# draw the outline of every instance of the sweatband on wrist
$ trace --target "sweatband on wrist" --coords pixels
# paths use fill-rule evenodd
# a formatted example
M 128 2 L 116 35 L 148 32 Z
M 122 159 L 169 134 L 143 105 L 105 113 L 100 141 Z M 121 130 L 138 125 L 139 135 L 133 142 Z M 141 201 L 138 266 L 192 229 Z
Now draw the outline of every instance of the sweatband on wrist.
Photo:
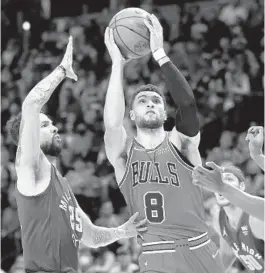
M 155 60 L 158 61 L 163 58 L 166 57 L 166 54 L 163 48 L 160 48 L 156 50 L 152 53 Z

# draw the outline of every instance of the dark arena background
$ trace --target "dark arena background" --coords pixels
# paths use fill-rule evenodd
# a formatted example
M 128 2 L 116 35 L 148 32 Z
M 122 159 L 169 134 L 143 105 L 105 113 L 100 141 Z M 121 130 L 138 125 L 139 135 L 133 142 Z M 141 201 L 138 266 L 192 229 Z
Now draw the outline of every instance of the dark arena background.
M 165 41 L 164 48 L 173 62 L 184 74 L 194 91 L 200 115 L 202 134 L 200 148 L 203 160 L 213 161 L 217 163 L 232 162 L 241 168 L 246 176 L 247 192 L 264 197 L 263 173 L 250 157 L 247 143 L 245 139 L 247 129 L 252 125 L 264 125 L 264 65 L 263 0 L 225 0 L 213 1 L 155 0 L 100 0 L 96 1 L 82 0 L 3 0 L 1 14 L 2 31 L 1 98 L 1 215 L 2 219 L 1 232 L 1 272 L 24 273 L 19 221 L 14 193 L 16 178 L 14 163 L 16 148 L 7 134 L 5 127 L 7 120 L 21 110 L 21 103 L 31 88 L 54 69 L 60 61 L 65 49 L 69 34 L 73 35 L 74 59 L 74 69 L 79 78 L 77 84 L 68 79 L 60 85 L 50 101 L 43 108 L 55 121 L 63 140 L 64 148 L 59 160 L 58 168 L 69 180 L 80 205 L 94 223 L 100 226 L 114 227 L 123 223 L 128 217 L 125 202 L 116 184 L 112 167 L 106 157 L 103 140 L 104 129 L 102 120 L 105 95 L 111 66 L 111 62 L 104 44 L 104 31 L 115 12 L 127 7 L 140 7 L 158 16 L 163 26 Z M 98 249 L 80 248 L 80 272 L 93 273 L 104 272 L 119 273 L 113 269 L 117 263 L 130 264 L 132 269 L 136 267 L 139 248 L 135 240 L 121 240 L 107 247 Z M 173 103 L 165 87 L 159 68 L 150 55 L 136 61 L 132 61 L 126 66 L 124 87 L 127 98 L 132 90 L 142 84 L 153 83 L 163 90 L 167 98 L 169 117 L 164 128 L 171 129 L 174 124 L 174 114 Z M 205 204 L 209 226 L 216 206 L 216 201 L 213 194 L 204 190 Z M 246 272 L 244 267 L 236 261 L 229 273 Z M 126 127 L 133 135 L 134 129 L 127 115 Z M 218 244 L 218 236 L 212 231 L 213 240 Z M 128 272 L 138 272 L 136 268 Z

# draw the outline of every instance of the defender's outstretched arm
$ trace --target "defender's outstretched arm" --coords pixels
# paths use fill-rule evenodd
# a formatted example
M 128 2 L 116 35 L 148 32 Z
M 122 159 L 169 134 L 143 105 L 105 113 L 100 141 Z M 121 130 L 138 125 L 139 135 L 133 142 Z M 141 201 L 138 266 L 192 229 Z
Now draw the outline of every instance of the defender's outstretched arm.
M 40 82 L 29 92 L 22 105 L 21 121 L 20 126 L 16 159 L 16 166 L 18 177 L 18 183 L 20 177 L 32 184 L 27 186 L 34 186 L 35 180 L 35 173 L 39 166 L 40 152 L 40 119 L 39 115 L 42 107 L 49 99 L 51 95 L 60 82 L 67 76 L 68 77 L 77 80 L 77 78 L 72 69 L 72 38 L 70 37 L 64 57 L 60 65 L 49 75 Z

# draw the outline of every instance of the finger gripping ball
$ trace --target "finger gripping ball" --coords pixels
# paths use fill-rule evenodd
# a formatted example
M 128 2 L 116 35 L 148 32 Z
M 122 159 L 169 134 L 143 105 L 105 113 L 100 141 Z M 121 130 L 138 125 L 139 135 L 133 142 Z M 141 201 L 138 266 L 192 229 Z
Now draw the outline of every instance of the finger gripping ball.
M 149 31 L 144 22 L 144 19 L 148 19 L 148 13 L 142 9 L 138 8 L 126 8 L 117 13 L 112 19 L 109 24 L 109 27 L 113 29 L 113 34 L 115 42 L 119 48 L 123 56 L 127 59 L 137 59 L 150 53 L 150 36 Z

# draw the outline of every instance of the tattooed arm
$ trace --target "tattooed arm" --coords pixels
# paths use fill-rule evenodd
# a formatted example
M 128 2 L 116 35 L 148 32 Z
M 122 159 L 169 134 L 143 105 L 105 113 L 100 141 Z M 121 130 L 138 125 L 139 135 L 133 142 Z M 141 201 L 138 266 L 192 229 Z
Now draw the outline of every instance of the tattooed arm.
M 141 236 L 141 234 L 147 230 L 146 224 L 146 220 L 144 219 L 140 221 L 135 221 L 138 216 L 138 213 L 136 213 L 132 216 L 130 218 L 127 222 L 120 226 L 115 228 L 100 227 L 93 224 L 90 219 L 83 210 L 79 206 L 79 211 L 82 222 L 83 230 L 82 243 L 89 247 L 94 248 L 103 247 L 101 246 L 106 246 L 120 239 L 135 237 L 138 235 Z
M 36 171 L 39 167 L 40 153 L 40 119 L 39 115 L 42 107 L 49 99 L 55 89 L 58 85 L 66 76 L 70 78 L 77 79 L 77 78 L 72 69 L 72 38 L 70 38 L 65 54 L 60 66 L 57 67 L 53 72 L 40 82 L 29 92 L 22 105 L 22 114 L 19 133 L 19 139 L 16 160 L 16 167 L 18 178 L 18 187 L 22 188 L 19 186 L 21 178 L 24 181 L 28 181 L 26 186 L 27 188 L 27 192 L 34 190 L 36 179 Z M 26 187 L 23 182 L 23 187 Z

